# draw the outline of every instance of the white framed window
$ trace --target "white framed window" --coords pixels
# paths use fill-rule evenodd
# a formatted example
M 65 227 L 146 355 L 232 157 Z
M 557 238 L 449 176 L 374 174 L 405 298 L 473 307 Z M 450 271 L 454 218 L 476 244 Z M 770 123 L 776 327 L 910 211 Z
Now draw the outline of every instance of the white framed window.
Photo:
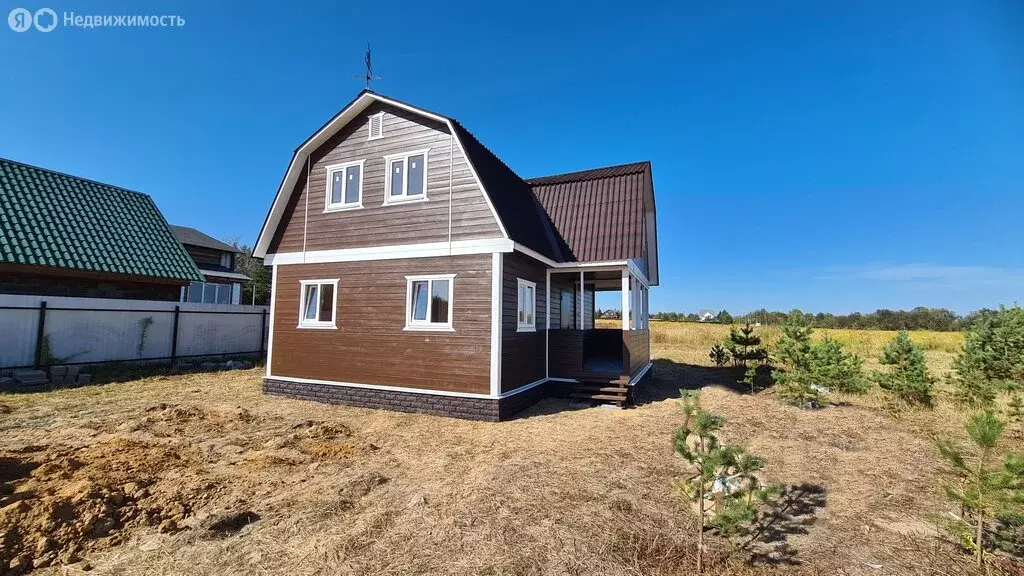
M 228 269 L 232 269 L 231 263 L 232 259 L 232 255 L 228 252 L 224 252 L 220 254 L 220 259 L 219 263 L 221 267 Z
M 536 330 L 536 283 L 521 279 L 517 279 L 518 293 L 517 322 L 517 332 L 532 332 Z
M 326 166 L 326 195 L 325 212 L 350 209 L 362 208 L 362 195 L 363 167 L 365 160 L 354 162 Z
M 300 280 L 299 320 L 298 328 L 330 329 L 336 328 L 336 315 L 339 279 L 323 279 L 319 280 Z
M 229 284 L 202 282 L 192 281 L 187 288 L 184 301 L 191 303 L 224 304 L 231 304 L 233 285 Z
M 449 331 L 454 331 L 453 322 L 453 293 L 455 274 L 407 276 L 407 297 L 406 330 Z
M 382 111 L 369 117 L 368 132 L 368 140 L 375 140 L 383 137 L 383 122 L 384 112 Z
M 426 200 L 428 156 L 429 149 L 423 149 L 384 157 L 386 173 L 385 192 L 385 204 L 407 201 Z

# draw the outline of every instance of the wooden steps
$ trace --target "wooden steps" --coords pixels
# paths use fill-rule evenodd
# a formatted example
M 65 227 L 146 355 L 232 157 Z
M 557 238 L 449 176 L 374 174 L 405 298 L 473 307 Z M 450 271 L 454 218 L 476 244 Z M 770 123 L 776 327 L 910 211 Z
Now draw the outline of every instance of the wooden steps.
M 621 407 L 627 404 L 629 400 L 628 380 L 625 376 L 615 375 L 597 375 L 595 376 L 585 376 L 583 380 L 573 384 L 569 397 L 576 400 L 603 403 L 611 403 L 617 406 Z

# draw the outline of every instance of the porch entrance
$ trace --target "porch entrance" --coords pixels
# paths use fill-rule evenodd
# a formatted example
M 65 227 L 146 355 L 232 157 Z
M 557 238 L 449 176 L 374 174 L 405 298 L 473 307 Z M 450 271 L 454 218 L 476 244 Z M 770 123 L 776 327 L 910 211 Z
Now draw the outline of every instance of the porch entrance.
M 628 401 L 628 384 L 640 367 L 648 364 L 648 339 L 646 330 L 647 288 L 627 265 L 550 272 L 548 350 L 549 375 L 553 378 L 573 382 L 570 397 L 623 404 Z M 599 292 L 619 292 L 622 304 L 618 318 L 596 318 L 595 295 Z

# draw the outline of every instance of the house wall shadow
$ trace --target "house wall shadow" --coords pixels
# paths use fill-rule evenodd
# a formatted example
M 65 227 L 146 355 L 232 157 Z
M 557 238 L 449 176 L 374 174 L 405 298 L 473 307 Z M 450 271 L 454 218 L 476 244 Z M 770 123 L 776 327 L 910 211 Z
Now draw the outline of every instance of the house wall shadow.
M 653 376 L 635 388 L 633 394 L 633 404 L 638 405 L 660 402 L 672 398 L 678 398 L 680 389 L 695 390 L 710 386 L 723 387 L 738 393 L 750 394 L 750 387 L 742 381 L 745 371 L 744 367 L 712 367 L 680 363 L 665 359 L 655 359 L 652 368 Z M 758 390 L 763 389 L 766 383 L 762 377 Z

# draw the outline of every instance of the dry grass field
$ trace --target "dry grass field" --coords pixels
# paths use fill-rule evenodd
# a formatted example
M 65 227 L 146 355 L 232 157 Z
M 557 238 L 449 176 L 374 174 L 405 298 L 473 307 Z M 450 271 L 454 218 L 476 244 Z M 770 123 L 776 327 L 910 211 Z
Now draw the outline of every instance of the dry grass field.
M 48 565 L 37 574 L 254 574 L 663 575 L 692 573 L 693 519 L 668 484 L 681 472 L 669 441 L 680 417 L 674 400 L 680 387 L 704 387 L 705 407 L 728 417 L 727 437 L 768 458 L 768 480 L 788 487 L 786 496 L 762 522 L 760 537 L 740 550 L 713 539 L 711 574 L 974 574 L 967 558 L 936 536 L 932 520 L 946 509 L 937 484 L 938 463 L 931 435 L 957 435 L 964 416 L 947 404 L 896 419 L 881 412 L 877 396 L 843 399 L 835 406 L 808 412 L 779 404 L 769 393 L 743 394 L 733 385 L 734 372 L 707 366 L 706 348 L 724 335 L 722 326 L 653 324 L 656 377 L 639 392 L 639 404 L 632 409 L 572 408 L 564 401 L 549 398 L 510 422 L 488 423 L 324 405 L 262 396 L 259 370 L 154 377 L 76 389 L 0 396 L 0 553 Z M 929 341 L 929 361 L 937 372 L 948 369 L 957 335 L 914 334 Z M 876 353 L 889 334 L 836 333 L 838 337 Z

